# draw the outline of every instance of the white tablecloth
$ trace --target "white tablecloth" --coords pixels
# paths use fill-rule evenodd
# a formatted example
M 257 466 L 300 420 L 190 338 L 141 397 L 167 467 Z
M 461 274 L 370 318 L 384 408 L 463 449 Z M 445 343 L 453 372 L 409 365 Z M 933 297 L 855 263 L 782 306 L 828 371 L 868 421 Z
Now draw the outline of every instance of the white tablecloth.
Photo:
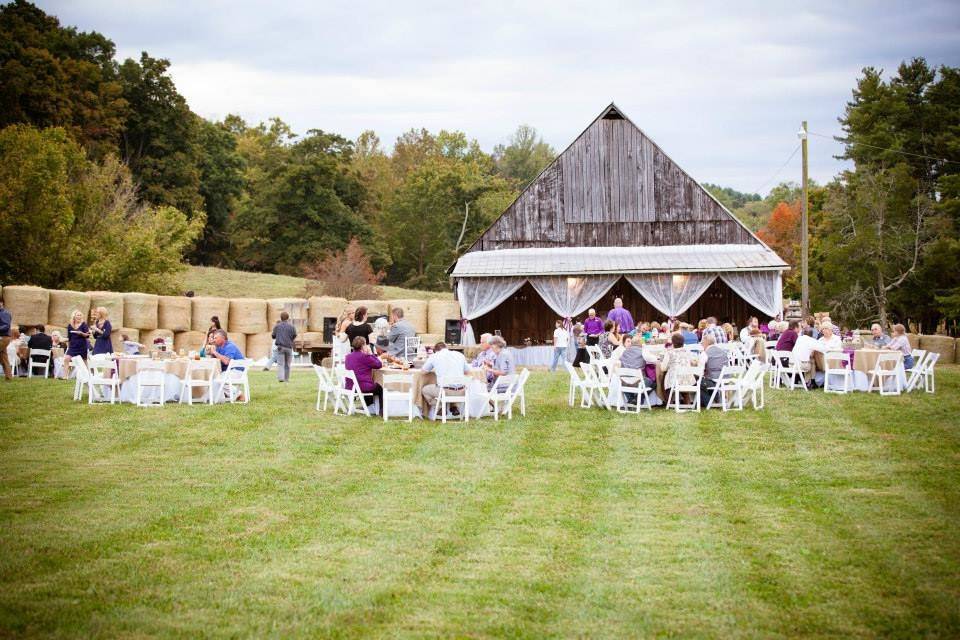
M 520 367 L 529 367 L 533 366 L 548 367 L 552 364 L 554 353 L 554 347 L 549 345 L 537 345 L 539 346 L 521 347 L 508 347 L 512 354 L 515 366 Z M 573 362 L 576 352 L 576 347 L 568 346 L 566 353 L 566 360 Z

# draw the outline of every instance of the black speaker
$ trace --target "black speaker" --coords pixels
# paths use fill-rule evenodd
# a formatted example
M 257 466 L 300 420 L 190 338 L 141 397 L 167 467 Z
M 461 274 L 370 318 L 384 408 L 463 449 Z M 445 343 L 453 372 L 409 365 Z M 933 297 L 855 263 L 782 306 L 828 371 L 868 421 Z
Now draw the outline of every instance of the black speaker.
M 337 329 L 337 318 L 333 317 L 324 317 L 323 322 L 323 344 L 332 344 L 333 337 Z
M 444 340 L 446 344 L 452 345 L 456 345 L 460 344 L 462 340 L 461 327 L 460 321 L 455 319 L 449 319 L 445 321 L 445 329 Z

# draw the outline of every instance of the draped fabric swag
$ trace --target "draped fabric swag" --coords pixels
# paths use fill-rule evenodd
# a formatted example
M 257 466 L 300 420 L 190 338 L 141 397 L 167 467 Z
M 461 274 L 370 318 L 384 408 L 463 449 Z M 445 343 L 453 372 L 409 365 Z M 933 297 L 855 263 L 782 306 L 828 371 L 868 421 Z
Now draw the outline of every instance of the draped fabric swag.
M 778 317 L 782 311 L 782 281 L 780 272 L 728 272 L 719 274 L 720 278 L 735 292 L 743 298 L 748 303 L 771 317 Z
M 493 310 L 520 288 L 527 279 L 523 277 L 480 277 L 478 278 L 464 278 L 459 280 L 457 287 L 457 298 L 460 304 L 462 316 L 468 320 L 475 319 Z
M 628 281 L 651 305 L 669 317 L 680 315 L 699 299 L 716 278 L 716 274 L 686 273 L 682 274 L 638 274 L 625 276 Z
M 530 283 L 551 309 L 563 318 L 571 318 L 584 312 L 611 289 L 620 276 L 616 275 L 599 275 L 595 276 L 555 276 L 533 277 L 529 279 Z

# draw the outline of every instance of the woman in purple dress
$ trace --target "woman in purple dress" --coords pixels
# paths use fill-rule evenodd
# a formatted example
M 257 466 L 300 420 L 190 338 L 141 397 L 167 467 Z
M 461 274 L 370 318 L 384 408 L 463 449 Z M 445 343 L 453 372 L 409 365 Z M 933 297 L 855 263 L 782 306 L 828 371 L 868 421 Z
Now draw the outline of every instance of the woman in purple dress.
M 375 399 L 379 400 L 382 412 L 382 386 L 374 381 L 372 371 L 382 367 L 382 361 L 377 356 L 373 355 L 367 342 L 363 335 L 353 338 L 352 345 L 353 351 L 345 356 L 344 367 L 348 370 L 353 371 L 359 384 L 360 389 L 363 394 L 373 394 L 364 396 L 365 403 L 372 405 Z M 353 384 L 348 381 L 347 385 Z
M 91 331 L 95 338 L 92 354 L 95 355 L 106 353 L 112 353 L 113 349 L 111 337 L 112 326 L 108 318 L 108 310 L 104 307 L 98 307 L 95 312 L 96 321 Z
M 79 356 L 86 361 L 89 349 L 89 340 L 90 334 L 88 325 L 83 320 L 83 315 L 79 310 L 75 310 L 72 315 L 70 323 L 68 327 L 68 347 L 66 353 L 67 357 Z

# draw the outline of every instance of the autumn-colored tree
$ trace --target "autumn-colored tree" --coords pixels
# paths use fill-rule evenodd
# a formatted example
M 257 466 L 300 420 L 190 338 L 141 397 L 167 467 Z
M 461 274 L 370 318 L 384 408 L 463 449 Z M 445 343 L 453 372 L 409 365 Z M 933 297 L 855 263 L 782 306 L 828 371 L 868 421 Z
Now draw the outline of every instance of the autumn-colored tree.
M 374 272 L 368 256 L 355 236 L 343 251 L 334 252 L 319 260 L 302 265 L 303 275 L 308 281 L 305 290 L 305 296 L 323 295 L 353 299 L 378 299 L 382 293 L 378 285 L 384 276 L 383 272 Z
M 757 232 L 758 237 L 772 249 L 786 262 L 792 266 L 797 266 L 797 248 L 800 242 L 800 224 L 801 214 L 799 202 L 786 203 L 781 200 L 774 209 L 766 225 Z

